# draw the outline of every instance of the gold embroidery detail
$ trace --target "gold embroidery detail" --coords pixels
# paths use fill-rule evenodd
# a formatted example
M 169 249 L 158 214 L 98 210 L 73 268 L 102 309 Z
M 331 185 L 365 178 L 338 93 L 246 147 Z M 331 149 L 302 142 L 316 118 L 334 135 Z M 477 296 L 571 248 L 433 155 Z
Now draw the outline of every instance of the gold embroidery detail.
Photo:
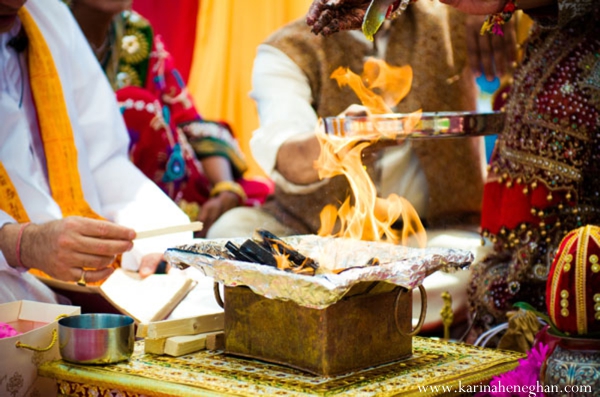
M 525 118 L 525 123 L 533 126 L 545 128 L 551 130 L 555 130 L 563 133 L 569 136 L 580 139 L 585 142 L 591 141 L 590 137 L 587 133 L 585 126 L 579 126 L 580 132 L 574 129 L 567 125 L 563 125 L 551 122 L 546 120 L 529 116 Z
M 561 176 L 562 177 L 576 182 L 580 182 L 582 178 L 581 173 L 575 168 L 553 160 L 540 156 L 538 156 L 509 148 L 504 145 L 501 145 L 500 150 L 501 155 L 507 159 L 520 163 L 524 165 L 538 168 L 546 170 Z
M 122 88 L 130 86 L 140 86 L 142 85 L 140 77 L 136 70 L 132 66 L 125 64 L 119 65 L 119 71 L 117 74 L 117 87 Z
M 128 29 L 125 34 L 122 40 L 122 46 L 121 57 L 124 62 L 131 64 L 136 64 L 144 60 L 149 56 L 150 46 L 144 35 L 140 32 L 132 29 Z
M 557 294 L 554 292 L 558 290 L 558 286 L 560 279 L 560 269 L 556 268 L 553 275 L 551 283 L 550 306 L 549 313 L 548 313 L 552 321 L 556 324 L 557 320 L 556 304 Z M 563 271 L 566 266 L 570 267 L 570 263 L 572 260 L 572 255 L 568 253 L 573 245 L 575 240 L 572 233 L 571 235 L 571 239 L 567 240 L 567 242 L 557 262 L 560 266 L 561 262 L 563 265 Z M 600 294 L 598 294 L 599 299 L 600 298 Z
M 127 24 L 138 29 L 144 28 L 149 26 L 149 22 L 144 18 L 135 12 L 127 11 L 123 12 L 123 14 L 127 22 Z
M 600 271 L 600 264 L 598 264 L 598 256 L 594 254 L 590 256 L 589 260 L 592 264 L 591 268 L 592 272 L 597 273 Z
M 566 290 L 562 290 L 561 293 L 561 297 L 565 299 L 569 297 L 569 292 Z
M 586 307 L 585 290 L 586 270 L 585 261 L 588 251 L 589 240 L 592 233 L 591 226 L 588 226 L 581 228 L 579 234 L 579 241 L 582 245 L 577 253 L 577 260 L 575 268 L 575 290 L 576 294 L 575 303 L 577 327 L 578 332 L 581 336 L 587 333 L 587 322 Z

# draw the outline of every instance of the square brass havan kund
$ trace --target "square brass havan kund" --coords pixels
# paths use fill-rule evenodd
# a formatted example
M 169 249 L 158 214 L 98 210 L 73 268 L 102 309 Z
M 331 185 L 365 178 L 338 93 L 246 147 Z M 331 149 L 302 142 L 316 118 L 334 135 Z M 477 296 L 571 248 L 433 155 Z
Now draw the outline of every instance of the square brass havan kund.
M 359 283 L 342 299 L 324 309 L 307 308 L 290 301 L 272 299 L 256 294 L 248 287 L 225 287 L 225 353 L 233 355 L 258 359 L 288 366 L 323 376 L 334 376 L 411 357 L 412 351 L 412 337 L 400 334 L 396 326 L 395 311 L 399 320 L 398 327 L 407 335 L 412 329 L 412 293 L 401 287 L 383 283 Z M 364 292 L 356 294 L 360 289 Z

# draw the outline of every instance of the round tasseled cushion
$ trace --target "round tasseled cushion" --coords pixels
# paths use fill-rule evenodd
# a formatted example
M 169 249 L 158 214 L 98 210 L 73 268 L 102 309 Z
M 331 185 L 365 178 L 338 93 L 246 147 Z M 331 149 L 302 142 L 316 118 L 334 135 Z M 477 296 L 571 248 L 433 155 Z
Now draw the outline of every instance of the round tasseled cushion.
M 561 331 L 573 336 L 577 335 L 582 336 L 593 334 L 600 335 L 600 227 L 588 225 L 572 231 L 565 236 L 560 245 L 551 267 L 547 283 L 546 302 L 548 312 L 551 320 Z

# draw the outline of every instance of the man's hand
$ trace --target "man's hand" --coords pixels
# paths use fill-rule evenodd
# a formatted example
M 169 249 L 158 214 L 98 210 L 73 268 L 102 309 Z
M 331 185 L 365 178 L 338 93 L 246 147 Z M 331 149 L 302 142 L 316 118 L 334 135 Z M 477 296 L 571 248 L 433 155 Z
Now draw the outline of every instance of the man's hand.
M 483 75 L 490 81 L 493 81 L 495 77 L 501 78 L 506 74 L 512 74 L 517 56 L 516 31 L 514 20 L 512 19 L 503 26 L 504 35 L 484 34 L 480 33 L 485 17 L 477 15 L 469 15 L 467 18 L 467 37 L 468 57 L 470 66 L 476 77 Z
M 163 254 L 159 253 L 150 253 L 152 254 L 147 254 L 142 257 L 138 271 L 139 275 L 143 278 L 147 277 L 155 273 L 156 273 L 157 269 L 159 265 L 163 260 Z M 164 273 L 168 272 L 169 265 L 167 265 L 167 268 L 165 268 Z
M 312 32 L 316 34 L 321 34 L 325 37 L 341 30 L 353 30 L 360 29 L 366 12 L 371 2 L 370 0 L 314 0 L 309 9 L 306 20 L 308 25 L 312 27 Z
M 203 223 L 203 227 L 199 234 L 200 237 L 205 237 L 207 232 L 212 224 L 225 212 L 240 205 L 240 197 L 233 192 L 223 191 L 216 196 L 209 199 L 202 205 L 198 220 Z
M 85 280 L 90 283 L 104 280 L 115 270 L 110 266 L 118 255 L 130 250 L 133 246 L 135 231 L 129 228 L 110 222 L 74 216 L 41 224 L 30 224 L 23 232 L 21 243 L 21 261 L 24 266 L 36 268 L 57 279 L 68 281 L 78 281 L 85 270 Z

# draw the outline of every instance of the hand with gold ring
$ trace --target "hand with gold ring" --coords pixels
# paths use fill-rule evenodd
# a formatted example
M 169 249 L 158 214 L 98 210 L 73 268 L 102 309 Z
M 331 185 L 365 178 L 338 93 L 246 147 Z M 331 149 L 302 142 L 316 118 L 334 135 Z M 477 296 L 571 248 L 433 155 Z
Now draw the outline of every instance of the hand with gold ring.
M 80 286 L 86 286 L 86 282 L 85 277 L 86 270 L 82 268 L 81 269 L 81 275 L 77 283 Z
M 108 277 L 114 270 L 113 263 L 116 256 L 130 250 L 133 246 L 133 240 L 136 235 L 134 230 L 108 221 L 73 216 L 41 224 L 31 224 L 25 228 L 22 234 L 20 250 L 21 258 L 24 267 L 38 269 L 55 279 L 87 284 L 100 282 Z M 14 227 L 18 231 L 18 224 Z

